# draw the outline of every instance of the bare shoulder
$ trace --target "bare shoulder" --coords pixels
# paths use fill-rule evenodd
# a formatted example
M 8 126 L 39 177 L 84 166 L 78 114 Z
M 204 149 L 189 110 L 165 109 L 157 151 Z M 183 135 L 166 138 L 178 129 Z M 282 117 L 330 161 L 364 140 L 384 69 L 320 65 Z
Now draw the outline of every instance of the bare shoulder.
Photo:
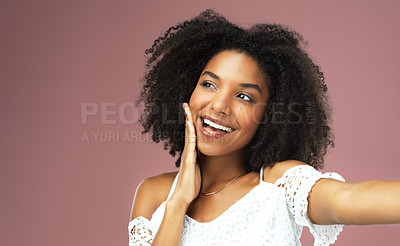
M 174 180 L 178 172 L 169 172 L 171 173 L 166 173 L 144 179 L 137 187 L 132 206 L 131 215 L 131 220 L 137 217 L 142 216 L 148 219 L 150 219 L 155 210 L 160 206 L 162 202 L 166 200 L 171 187 Z
M 296 166 L 301 165 L 307 165 L 306 163 L 296 160 L 285 160 L 287 161 L 283 161 L 275 163 L 272 167 L 268 167 L 264 168 L 263 173 L 263 179 L 265 182 L 274 183 L 289 169 Z

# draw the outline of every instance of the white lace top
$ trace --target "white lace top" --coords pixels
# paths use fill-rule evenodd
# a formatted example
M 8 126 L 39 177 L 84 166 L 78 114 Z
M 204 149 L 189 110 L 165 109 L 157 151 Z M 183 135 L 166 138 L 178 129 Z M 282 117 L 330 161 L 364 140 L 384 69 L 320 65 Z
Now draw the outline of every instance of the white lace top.
M 322 246 L 334 243 L 338 235 L 343 230 L 343 225 L 317 225 L 312 223 L 307 216 L 308 203 L 307 199 L 309 192 L 317 180 L 324 178 L 329 178 L 344 181 L 342 177 L 335 173 L 327 173 L 323 174 L 308 165 L 299 165 L 288 169 L 274 184 L 262 181 L 263 167 L 260 172 L 260 183 L 218 217 L 210 222 L 198 222 L 187 215 L 184 219 L 181 246 L 227 245 L 231 246 L 248 245 L 257 246 L 261 245 L 280 246 L 296 246 L 301 245 L 300 238 L 303 226 L 308 226 L 315 239 L 314 246 Z M 154 236 L 158 230 L 164 215 L 166 200 L 156 210 L 152 216 L 151 220 L 141 217 L 136 218 L 128 224 L 129 235 L 129 246 L 144 245 L 151 245 Z M 167 200 L 170 198 L 175 188 L 179 172 L 172 186 Z

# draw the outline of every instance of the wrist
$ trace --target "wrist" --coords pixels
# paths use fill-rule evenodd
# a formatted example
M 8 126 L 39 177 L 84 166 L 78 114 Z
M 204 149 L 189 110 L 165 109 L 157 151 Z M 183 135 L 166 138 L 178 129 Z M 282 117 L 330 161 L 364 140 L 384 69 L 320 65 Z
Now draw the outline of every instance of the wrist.
M 171 210 L 175 212 L 176 213 L 182 212 L 182 213 L 186 214 L 186 212 L 190 204 L 190 203 L 185 202 L 175 198 L 173 196 L 167 201 L 166 206 L 167 209 L 168 207 L 168 210 Z

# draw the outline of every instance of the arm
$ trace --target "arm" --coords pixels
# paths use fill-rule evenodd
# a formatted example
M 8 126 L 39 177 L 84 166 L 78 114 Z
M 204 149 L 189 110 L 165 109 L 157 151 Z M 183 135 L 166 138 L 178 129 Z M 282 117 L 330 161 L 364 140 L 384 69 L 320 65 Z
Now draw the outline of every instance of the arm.
M 308 216 L 313 223 L 320 224 L 355 224 L 359 225 L 374 224 L 400 223 L 400 181 L 390 180 L 371 180 L 358 183 L 349 183 L 328 179 L 321 179 L 315 185 L 311 191 L 308 199 L 309 203 L 308 212 Z
M 168 201 L 166 207 L 163 219 L 159 229 L 153 241 L 153 245 L 180 245 L 182 232 L 183 222 L 188 206 L 183 205 L 178 203 L 175 203 Z
M 196 142 L 196 136 L 192 118 L 189 107 L 186 103 L 184 106 L 186 117 L 185 146 L 181 158 L 181 168 L 174 193 L 167 202 L 162 222 L 155 236 L 150 240 L 149 245 L 180 245 L 184 217 L 191 202 L 197 197 L 200 190 L 201 178 L 200 169 L 197 163 Z M 136 193 L 131 215 L 131 219 L 141 216 L 150 218 L 155 209 L 156 202 L 151 194 L 158 194 L 164 185 L 160 186 L 149 180 L 145 180 L 138 188 Z
M 135 196 L 131 213 L 131 220 L 132 220 L 140 216 L 150 219 L 156 208 L 160 204 L 161 200 L 165 200 L 165 194 L 168 194 L 168 189 L 164 189 L 171 186 L 171 177 L 175 177 L 175 175 L 164 174 L 159 176 L 146 179 L 138 186 Z M 163 220 L 156 235 L 151 231 L 144 233 L 152 236 L 146 237 L 146 241 L 150 243 L 147 245 L 179 245 L 180 241 L 180 236 L 182 233 L 182 227 L 183 221 L 187 208 L 184 206 L 179 206 L 179 203 L 173 202 L 171 198 L 166 204 Z

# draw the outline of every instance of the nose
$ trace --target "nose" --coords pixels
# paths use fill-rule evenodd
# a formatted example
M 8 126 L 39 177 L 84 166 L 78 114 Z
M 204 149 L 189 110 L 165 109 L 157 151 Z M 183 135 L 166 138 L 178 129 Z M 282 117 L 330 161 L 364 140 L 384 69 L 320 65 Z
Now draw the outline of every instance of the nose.
M 216 112 L 217 113 L 229 116 L 232 113 L 231 104 L 228 93 L 217 93 L 213 98 L 210 106 L 212 110 Z

